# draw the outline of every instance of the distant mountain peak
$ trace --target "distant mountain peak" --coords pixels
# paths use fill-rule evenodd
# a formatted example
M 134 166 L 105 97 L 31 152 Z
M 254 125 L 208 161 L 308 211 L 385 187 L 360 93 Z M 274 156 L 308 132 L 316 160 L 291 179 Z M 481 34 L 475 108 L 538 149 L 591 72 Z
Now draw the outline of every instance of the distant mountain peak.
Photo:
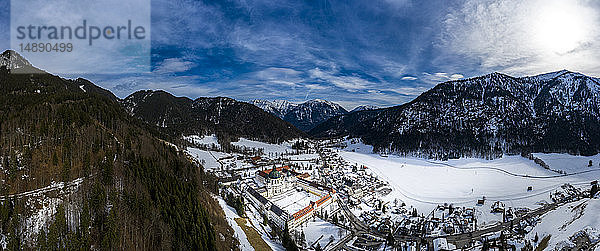
M 0 56 L 0 67 L 4 66 L 9 70 L 13 70 L 21 68 L 28 66 L 31 67 L 31 63 L 14 50 L 5 50 Z
M 289 122 L 301 130 L 307 131 L 324 121 L 332 117 L 348 113 L 341 105 L 324 99 L 312 99 L 299 104 L 283 100 L 276 100 L 272 101 L 264 100 L 252 100 L 251 103 L 267 112 L 268 112 Z
M 379 107 L 372 105 L 361 105 L 359 106 L 358 106 L 352 110 L 351 109 L 350 113 L 355 112 L 369 110 L 374 110 L 379 109 Z

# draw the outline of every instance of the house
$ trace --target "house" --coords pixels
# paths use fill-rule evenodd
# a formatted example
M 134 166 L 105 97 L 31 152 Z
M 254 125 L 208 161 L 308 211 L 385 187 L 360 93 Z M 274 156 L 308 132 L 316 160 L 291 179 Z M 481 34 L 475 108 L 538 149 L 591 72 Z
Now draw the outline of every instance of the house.
M 478 205 L 484 205 L 485 203 L 485 197 L 485 196 L 481 198 L 483 199 L 478 199 L 477 204 Z
M 259 156 L 254 156 L 256 157 L 251 157 L 251 160 L 253 164 L 255 164 L 259 162 L 262 158 Z
M 491 212 L 494 213 L 500 213 L 504 212 L 505 208 L 505 204 L 504 203 L 500 201 L 497 201 L 493 203 L 491 207 L 492 208 Z

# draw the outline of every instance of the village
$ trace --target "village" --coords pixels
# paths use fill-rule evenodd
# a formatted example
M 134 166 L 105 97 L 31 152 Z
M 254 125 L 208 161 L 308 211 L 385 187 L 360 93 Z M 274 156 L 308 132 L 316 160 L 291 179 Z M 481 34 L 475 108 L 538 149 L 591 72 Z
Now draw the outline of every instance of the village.
M 189 148 L 188 152 L 206 165 L 209 161 L 197 157 L 202 156 L 214 158 L 208 170 L 218 176 L 223 192 L 223 198 L 235 198 L 239 201 L 237 211 L 244 214 L 263 238 L 284 242 L 284 235 L 288 236 L 301 250 L 379 250 L 384 249 L 411 250 L 448 250 L 471 247 L 488 247 L 509 248 L 524 245 L 528 243 L 512 243 L 526 235 L 536 223 L 539 216 L 562 203 L 585 197 L 585 190 L 567 184 L 549 193 L 549 203 L 535 210 L 522 207 L 515 208 L 505 205 L 504 201 L 488 199 L 484 196 L 469 204 L 438 203 L 431 211 L 421 211 L 399 198 L 386 200 L 395 187 L 370 170 L 369 166 L 352 163 L 338 154 L 344 143 L 340 141 L 318 141 L 300 140 L 280 149 L 272 146 L 246 143 L 229 153 L 220 152 L 217 140 L 203 138 L 192 142 L 196 148 Z M 494 218 L 493 224 L 478 222 L 478 218 Z

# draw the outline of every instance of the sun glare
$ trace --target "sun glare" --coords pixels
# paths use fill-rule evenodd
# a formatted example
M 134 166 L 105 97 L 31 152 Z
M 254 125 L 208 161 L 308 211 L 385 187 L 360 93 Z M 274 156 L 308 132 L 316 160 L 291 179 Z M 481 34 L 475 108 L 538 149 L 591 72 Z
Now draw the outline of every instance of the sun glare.
M 588 37 L 590 31 L 588 30 L 589 24 L 586 20 L 587 19 L 585 11 L 582 12 L 576 5 L 570 4 L 564 1 L 545 1 L 547 5 L 539 7 L 537 15 L 534 15 L 535 25 L 532 26 L 533 30 L 533 38 L 540 48 L 550 53 L 562 54 L 567 53 L 575 49 L 585 43 Z

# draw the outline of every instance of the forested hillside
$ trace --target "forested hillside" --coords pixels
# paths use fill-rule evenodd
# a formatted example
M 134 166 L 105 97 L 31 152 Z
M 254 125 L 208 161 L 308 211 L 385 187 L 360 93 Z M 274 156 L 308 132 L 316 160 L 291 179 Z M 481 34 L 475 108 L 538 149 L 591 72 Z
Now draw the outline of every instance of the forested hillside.
M 370 111 L 360 111 L 332 118 L 310 131 L 311 135 L 319 137 L 343 136 L 360 137 L 365 143 L 375 146 L 375 151 L 396 153 L 438 158 L 455 158 L 463 156 L 495 158 L 505 153 L 515 154 L 533 152 L 553 152 L 589 155 L 600 153 L 600 80 L 567 70 L 530 77 L 517 78 L 498 73 L 494 73 L 479 77 L 442 83 L 425 92 L 411 102 L 393 107 Z
M 161 132 L 175 139 L 179 139 L 183 135 L 203 135 L 216 134 L 219 139 L 224 142 L 237 141 L 239 137 L 273 143 L 279 143 L 283 141 L 305 136 L 305 134 L 290 124 L 250 104 L 223 97 L 190 99 L 186 97 L 176 97 L 164 91 L 138 91 L 121 101 L 131 115 L 153 125 Z
M 28 65 L 11 63 L 10 53 L 4 53 L 0 71 L 0 233 L 5 241 L 1 243 L 10 249 L 76 249 L 129 250 L 133 249 L 222 250 L 237 249 L 237 244 L 218 204 L 209 193 L 217 193 L 216 179 L 191 162 L 173 146 L 159 139 L 149 126 L 130 116 L 110 93 L 84 80 L 67 80 L 48 74 L 13 74 Z

